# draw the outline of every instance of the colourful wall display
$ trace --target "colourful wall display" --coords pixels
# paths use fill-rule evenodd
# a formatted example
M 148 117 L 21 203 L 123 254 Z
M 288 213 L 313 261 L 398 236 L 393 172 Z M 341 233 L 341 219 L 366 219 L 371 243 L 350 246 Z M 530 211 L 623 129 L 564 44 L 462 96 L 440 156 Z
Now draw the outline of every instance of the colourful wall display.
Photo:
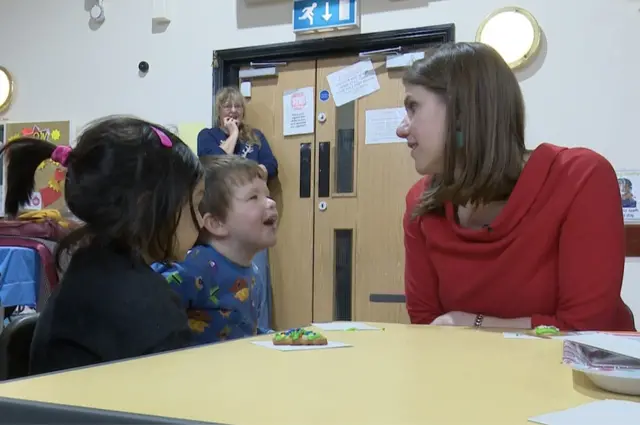
M 52 209 L 65 210 L 63 190 L 65 175 L 65 169 L 57 163 L 51 160 L 46 160 L 40 164 L 35 175 L 35 191 L 30 204 L 27 209 Z M 52 121 L 48 122 L 33 122 L 7 123 L 5 129 L 7 144 L 19 137 L 32 137 L 47 141 L 59 145 L 69 145 L 70 141 L 70 121 Z

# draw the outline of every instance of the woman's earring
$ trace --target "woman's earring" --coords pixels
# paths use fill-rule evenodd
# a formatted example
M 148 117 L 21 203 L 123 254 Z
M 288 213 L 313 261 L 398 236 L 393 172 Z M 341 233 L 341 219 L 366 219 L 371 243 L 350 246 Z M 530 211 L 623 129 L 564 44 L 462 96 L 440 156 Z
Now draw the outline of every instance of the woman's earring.
M 463 133 L 461 131 L 457 131 L 456 134 L 456 143 L 458 148 L 459 148 L 463 147 L 464 143 L 463 137 Z

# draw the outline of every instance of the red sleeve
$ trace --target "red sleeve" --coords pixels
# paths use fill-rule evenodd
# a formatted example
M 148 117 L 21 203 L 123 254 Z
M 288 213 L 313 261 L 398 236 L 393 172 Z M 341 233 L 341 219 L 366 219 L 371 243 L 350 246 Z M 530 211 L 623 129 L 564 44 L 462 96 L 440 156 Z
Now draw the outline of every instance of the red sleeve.
M 416 324 L 429 324 L 443 313 L 439 301 L 437 276 L 431 265 L 425 239 L 420 226 L 420 220 L 410 218 L 426 183 L 426 178 L 416 183 L 410 190 L 406 198 L 406 209 L 403 222 L 405 251 L 405 288 L 406 304 L 411 323 Z
M 558 302 L 555 316 L 534 315 L 531 320 L 533 328 L 539 325 L 552 325 L 564 330 L 618 330 L 616 320 L 621 301 L 620 297 L 625 261 L 624 226 L 619 190 L 616 173 L 608 161 L 593 152 L 589 160 L 591 167 L 579 176 L 579 171 L 575 170 L 577 192 L 561 230 L 559 242 L 559 279 Z

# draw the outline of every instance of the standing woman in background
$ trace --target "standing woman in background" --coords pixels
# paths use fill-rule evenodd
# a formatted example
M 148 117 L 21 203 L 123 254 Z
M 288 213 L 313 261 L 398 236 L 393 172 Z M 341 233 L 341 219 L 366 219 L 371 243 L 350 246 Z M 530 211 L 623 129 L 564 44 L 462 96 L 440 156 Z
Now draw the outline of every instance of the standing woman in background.
M 227 154 L 238 155 L 255 161 L 266 171 L 268 180 L 275 178 L 278 173 L 278 163 L 263 133 L 244 122 L 246 107 L 244 97 L 238 88 L 229 86 L 223 88 L 216 94 L 215 105 L 215 127 L 201 130 L 197 138 L 197 152 L 199 157 L 214 155 L 223 155 Z M 266 250 L 257 254 L 253 261 L 253 266 L 257 281 L 256 286 L 257 290 L 255 294 L 258 313 L 258 326 L 265 329 L 271 329 L 270 317 L 272 293 L 268 258 L 268 254 Z
M 215 121 L 216 127 L 201 130 L 197 138 L 197 152 L 199 157 L 213 155 L 235 154 L 256 161 L 266 170 L 269 180 L 277 176 L 278 170 L 278 163 L 272 152 L 268 142 L 263 133 L 244 122 L 245 114 L 245 100 L 238 88 L 232 87 L 224 87 L 216 95 Z

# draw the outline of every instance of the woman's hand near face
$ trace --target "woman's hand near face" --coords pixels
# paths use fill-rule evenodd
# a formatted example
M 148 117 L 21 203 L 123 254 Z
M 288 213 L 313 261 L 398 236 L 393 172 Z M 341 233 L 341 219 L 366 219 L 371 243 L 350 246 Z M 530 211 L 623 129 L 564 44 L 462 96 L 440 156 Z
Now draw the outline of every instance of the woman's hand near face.
M 225 117 L 223 121 L 224 126 L 227 131 L 229 135 L 237 135 L 239 132 L 239 125 L 238 120 L 229 117 Z
M 235 150 L 236 144 L 238 140 L 239 135 L 238 120 L 228 117 L 224 118 L 222 123 L 226 131 L 229 135 L 227 139 L 223 141 L 220 145 L 221 149 L 225 151 L 228 154 L 233 154 Z

